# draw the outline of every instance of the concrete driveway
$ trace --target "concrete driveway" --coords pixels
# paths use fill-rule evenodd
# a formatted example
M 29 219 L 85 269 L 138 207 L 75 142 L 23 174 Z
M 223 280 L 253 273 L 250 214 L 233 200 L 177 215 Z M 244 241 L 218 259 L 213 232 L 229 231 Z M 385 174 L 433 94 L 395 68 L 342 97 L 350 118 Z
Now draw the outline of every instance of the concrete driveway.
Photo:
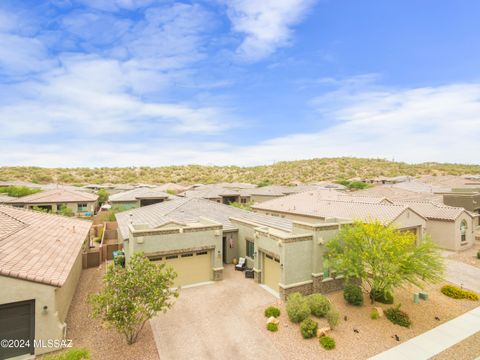
M 259 286 L 251 279 L 245 279 L 243 273 L 234 271 L 233 266 L 226 266 L 224 272 L 224 280 L 213 284 L 183 289 L 174 307 L 165 314 L 161 314 L 150 321 L 161 360 L 178 359 L 226 359 L 230 358 L 249 359 L 282 359 L 281 355 L 266 335 L 260 331 L 258 323 L 254 319 L 268 305 L 276 301 L 275 297 Z
M 480 269 L 474 266 L 466 264 L 462 262 L 448 259 L 445 260 L 446 265 L 445 278 L 447 281 L 451 282 L 460 286 L 476 292 L 480 292 Z

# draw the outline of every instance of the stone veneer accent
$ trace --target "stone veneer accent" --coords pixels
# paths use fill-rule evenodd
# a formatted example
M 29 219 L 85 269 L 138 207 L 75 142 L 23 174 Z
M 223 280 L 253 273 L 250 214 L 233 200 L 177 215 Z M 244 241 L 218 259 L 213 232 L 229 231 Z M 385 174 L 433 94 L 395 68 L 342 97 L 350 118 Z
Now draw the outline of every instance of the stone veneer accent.
M 213 279 L 214 281 L 218 281 L 223 280 L 223 268 L 214 268 L 213 271 Z
M 341 275 L 337 276 L 332 272 L 332 277 L 323 278 L 323 274 L 312 274 L 312 282 L 295 286 L 284 288 L 280 287 L 280 299 L 286 300 L 289 294 L 296 292 L 299 292 L 304 295 L 309 295 L 313 293 L 318 293 L 325 294 L 336 291 L 342 290 L 344 286 L 345 282 L 345 277 Z M 353 283 L 360 284 L 360 280 L 353 280 L 349 280 Z

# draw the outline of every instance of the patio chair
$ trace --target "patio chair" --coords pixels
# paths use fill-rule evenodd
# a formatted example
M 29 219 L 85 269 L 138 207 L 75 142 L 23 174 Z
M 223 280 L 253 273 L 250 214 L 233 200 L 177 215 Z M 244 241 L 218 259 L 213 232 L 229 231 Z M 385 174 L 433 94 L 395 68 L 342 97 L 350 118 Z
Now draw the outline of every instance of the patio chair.
M 246 267 L 246 259 L 240 256 L 238 264 L 235 265 L 235 270 L 238 271 L 244 271 Z

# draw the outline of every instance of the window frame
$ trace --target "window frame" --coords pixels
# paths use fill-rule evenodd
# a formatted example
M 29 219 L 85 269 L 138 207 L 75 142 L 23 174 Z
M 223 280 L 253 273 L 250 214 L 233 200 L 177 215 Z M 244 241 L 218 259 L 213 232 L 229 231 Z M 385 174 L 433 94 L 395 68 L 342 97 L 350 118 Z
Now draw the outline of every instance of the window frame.
M 248 257 L 253 260 L 255 259 L 255 244 L 253 240 L 247 239 L 246 240 L 246 257 Z

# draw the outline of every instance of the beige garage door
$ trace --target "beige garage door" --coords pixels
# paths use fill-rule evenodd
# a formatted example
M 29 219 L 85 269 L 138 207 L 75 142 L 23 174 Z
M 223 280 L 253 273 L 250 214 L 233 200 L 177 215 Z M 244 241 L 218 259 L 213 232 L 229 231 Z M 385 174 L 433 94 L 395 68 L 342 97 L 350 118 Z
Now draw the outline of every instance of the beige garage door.
M 270 255 L 264 254 L 264 284 L 275 291 L 279 293 L 280 271 L 280 263 L 278 259 L 274 258 Z
M 211 252 L 207 251 L 203 251 L 199 252 L 196 252 L 173 255 L 163 257 L 161 261 L 172 267 L 176 271 L 177 275 L 175 282 L 175 286 L 181 286 L 210 281 L 212 268 L 211 263 Z

